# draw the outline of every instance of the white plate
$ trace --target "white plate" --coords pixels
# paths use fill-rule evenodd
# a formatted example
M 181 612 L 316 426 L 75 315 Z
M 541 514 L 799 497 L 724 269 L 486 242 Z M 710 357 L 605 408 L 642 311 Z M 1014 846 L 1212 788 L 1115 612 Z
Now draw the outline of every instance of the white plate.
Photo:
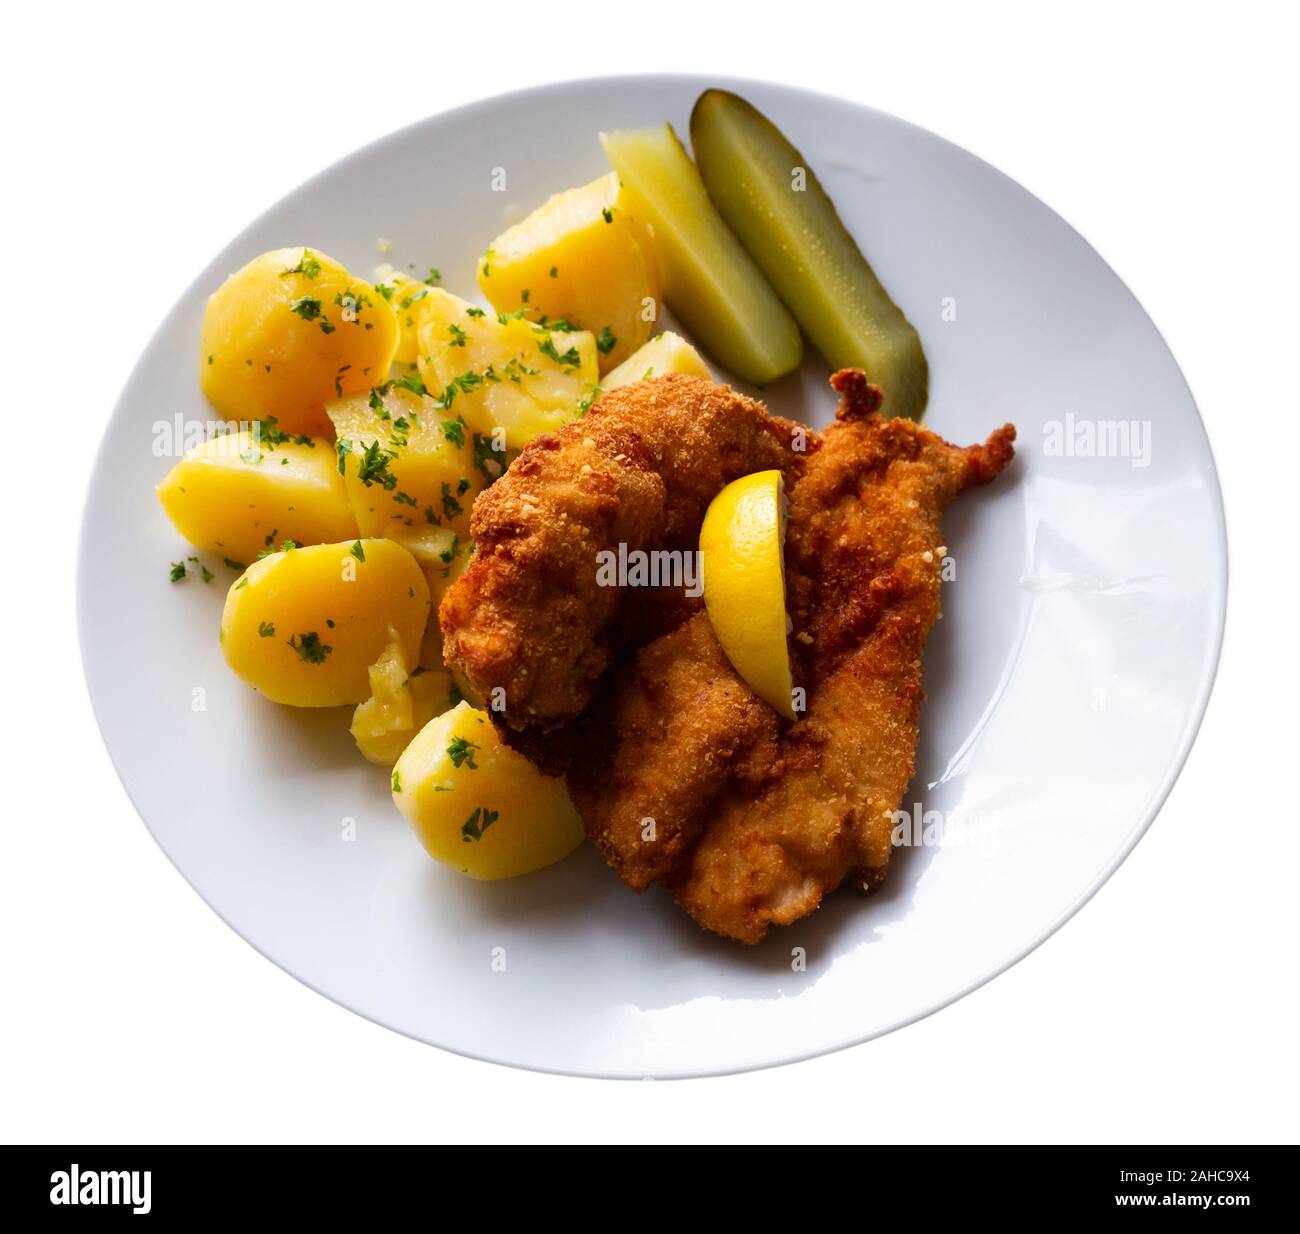
M 248 941 L 301 981 L 373 1020 L 452 1051 L 519 1066 L 602 1076 L 677 1076 L 758 1068 L 839 1048 L 900 1027 L 975 988 L 1041 942 L 1086 901 L 1129 851 L 1166 796 L 1194 738 L 1214 676 L 1226 599 L 1226 536 L 1214 465 L 1199 416 L 1174 360 L 1142 308 L 1096 253 L 1051 210 L 988 165 L 931 134 L 860 106 L 764 83 L 649 76 L 564 84 L 493 99 L 412 126 L 354 154 L 276 205 L 216 257 L 166 318 L 130 378 L 102 447 L 88 498 L 80 564 L 80 630 L 87 677 L 104 738 L 127 790 L 160 845 L 201 896 Z M 900 851 L 885 888 L 870 900 L 842 891 L 817 914 L 750 950 L 703 933 L 659 892 L 632 896 L 588 845 L 559 867 L 501 884 L 474 883 L 430 862 L 390 803 L 386 774 L 355 755 L 346 711 L 292 712 L 258 698 L 225 669 L 215 634 L 228 575 L 171 585 L 167 565 L 184 551 L 151 491 L 173 462 L 152 452 L 157 421 L 213 418 L 196 385 L 204 297 L 244 261 L 269 248 L 306 243 L 368 273 L 381 235 L 394 241 L 393 264 L 438 265 L 450 290 L 474 296 L 473 260 L 511 217 L 606 170 L 596 130 L 671 120 L 681 134 L 700 90 L 729 83 L 770 115 L 809 159 L 889 290 L 921 332 L 933 371 L 928 424 L 956 442 L 973 442 L 1007 419 L 1019 426 L 1019 461 L 994 486 L 966 494 L 947 516 L 946 538 L 958 570 L 929 646 L 917 777 L 904 803 L 943 813 L 951 843 Z M 817 359 L 767 393 L 774 411 L 824 423 L 833 405 Z M 1101 420 L 1139 423 L 1126 458 L 1053 452 L 1057 431 Z M 508 192 L 492 191 L 494 168 L 505 168 Z M 1132 456 L 1149 431 L 1149 458 Z

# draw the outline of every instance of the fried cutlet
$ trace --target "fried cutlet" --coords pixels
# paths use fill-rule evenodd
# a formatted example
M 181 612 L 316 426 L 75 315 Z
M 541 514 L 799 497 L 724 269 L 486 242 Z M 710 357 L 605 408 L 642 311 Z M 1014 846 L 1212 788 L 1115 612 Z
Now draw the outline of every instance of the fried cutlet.
M 878 417 L 879 392 L 854 370 L 833 379 L 843 398 L 835 425 L 819 436 L 790 492 L 786 556 L 795 679 L 807 692 L 807 713 L 791 725 L 755 696 L 730 666 L 703 612 L 644 648 L 618 670 L 583 726 L 587 738 L 567 777 L 589 834 L 630 887 L 664 884 L 700 925 L 742 942 L 758 942 L 772 924 L 787 924 L 809 913 L 848 876 L 867 891 L 883 879 L 891 856 L 891 819 L 913 774 L 924 641 L 940 610 L 941 511 L 962 489 L 993 479 L 1013 456 L 1014 429 L 1002 427 L 982 446 L 959 448 L 908 420 Z
M 576 718 L 590 702 L 601 678 L 621 650 L 644 642 L 690 611 L 679 592 L 668 596 L 599 585 L 596 554 L 606 549 L 695 551 L 703 515 L 715 494 L 730 481 L 754 471 L 796 467 L 802 458 L 791 446 L 806 436 L 804 428 L 769 415 L 761 404 L 721 385 L 676 373 L 611 391 L 583 418 L 529 444 L 500 479 L 476 499 L 470 524 L 475 550 L 469 569 L 451 586 L 439 610 L 447 662 L 457 667 L 480 696 L 500 704 L 492 714 L 508 731 L 544 733 Z

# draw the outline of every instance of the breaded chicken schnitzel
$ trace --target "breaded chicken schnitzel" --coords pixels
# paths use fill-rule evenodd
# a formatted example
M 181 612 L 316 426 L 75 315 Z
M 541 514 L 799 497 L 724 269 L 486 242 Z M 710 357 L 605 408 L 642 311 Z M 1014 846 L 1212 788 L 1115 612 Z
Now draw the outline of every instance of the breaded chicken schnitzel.
M 1013 455 L 1014 429 L 1004 425 L 983 445 L 961 449 L 906 419 L 885 420 L 876 415 L 880 393 L 857 371 L 843 371 L 832 380 L 843 397 L 836 424 L 820 435 L 790 493 L 786 555 L 794 672 L 808 693 L 808 713 L 792 724 L 781 720 L 735 674 L 703 613 L 643 648 L 615 672 L 609 688 L 585 720 L 584 756 L 570 767 L 568 784 L 588 831 L 629 887 L 665 884 L 700 925 L 742 942 L 758 942 L 772 924 L 787 924 L 809 913 L 850 874 L 863 891 L 879 885 L 892 854 L 891 819 L 913 774 L 924 642 L 940 608 L 941 511 L 961 490 L 996 477 Z
M 597 553 L 607 549 L 695 551 L 703 515 L 715 494 L 730 481 L 755 471 L 795 466 L 801 457 L 790 448 L 807 430 L 769 415 L 762 405 L 726 387 L 679 373 L 613 390 L 601 398 L 588 415 L 530 443 L 474 505 L 470 530 L 476 551 L 467 572 L 451 586 L 439 610 L 446 655 L 483 698 L 505 701 L 493 716 L 513 731 L 543 733 L 576 718 L 592 699 L 599 680 L 620 650 L 644 641 L 680 617 L 681 592 L 669 596 L 666 614 L 658 611 L 665 596 L 598 585 Z
M 882 880 L 891 857 L 891 821 L 914 770 L 923 644 L 939 611 L 942 509 L 964 489 L 996 477 L 1013 455 L 1014 428 L 1004 425 L 982 446 L 959 448 L 908 420 L 879 417 L 880 392 L 856 369 L 831 378 L 842 398 L 835 424 L 819 435 L 768 416 L 758 403 L 694 378 L 668 377 L 614 391 L 583 420 L 533 444 L 474 505 L 475 562 L 444 600 L 440 614 L 449 658 L 481 692 L 504 686 L 507 710 L 492 716 L 516 745 L 548 771 L 563 770 L 587 831 L 630 888 L 665 885 L 702 926 L 743 942 L 758 942 L 772 924 L 787 924 L 809 913 L 848 876 L 866 891 Z M 731 667 L 699 602 L 649 603 L 645 590 L 596 587 L 595 552 L 618 543 L 695 548 L 708 501 L 732 478 L 773 467 L 783 470 L 789 499 L 786 563 L 792 669 L 808 700 L 805 714 L 788 723 L 757 697 Z

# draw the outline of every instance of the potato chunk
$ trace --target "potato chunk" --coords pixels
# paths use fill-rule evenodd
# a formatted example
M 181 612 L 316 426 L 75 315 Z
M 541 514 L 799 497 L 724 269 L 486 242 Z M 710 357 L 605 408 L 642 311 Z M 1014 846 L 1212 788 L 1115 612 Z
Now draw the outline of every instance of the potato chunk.
M 450 538 L 445 532 L 467 534 L 472 500 L 485 481 L 476 467 L 465 423 L 444 413 L 433 400 L 396 385 L 386 384 L 332 403 L 326 408 L 336 431 L 337 470 L 343 473 L 352 510 L 362 535 L 389 537 L 402 543 L 423 563 L 437 564 Z
M 476 879 L 501 879 L 530 872 L 562 860 L 582 842 L 583 827 L 562 780 L 543 776 L 526 758 L 501 743 L 487 715 L 464 702 L 428 723 L 404 751 L 392 774 L 393 799 L 431 856 Z
M 659 312 L 658 280 L 650 229 L 637 215 L 613 172 L 587 185 L 556 195 L 496 239 L 479 263 L 478 282 L 483 293 L 497 310 L 509 313 L 521 308 L 534 321 L 562 319 L 596 336 L 602 373 L 616 366 L 651 338 Z
M 357 527 L 341 476 L 336 472 L 334 447 L 322 439 L 286 440 L 274 429 L 268 432 L 246 431 L 213 438 L 190 450 L 156 489 L 164 510 L 182 536 L 197 547 L 218 553 L 233 563 L 248 565 L 265 549 L 287 541 L 308 545 L 357 538 Z
M 329 436 L 332 431 L 324 406 L 330 400 L 386 380 L 398 340 L 398 322 L 390 304 L 366 282 L 353 277 L 342 265 L 316 250 L 290 248 L 264 253 L 235 273 L 209 298 L 202 328 L 200 375 L 203 391 L 215 408 L 231 420 L 276 419 L 283 430 L 297 434 Z
M 227 663 L 243 680 L 275 702 L 304 708 L 360 704 L 370 696 L 369 668 L 381 658 L 394 630 L 402 645 L 404 667 L 413 669 L 429 609 L 428 587 L 418 565 L 407 549 L 387 539 L 364 539 L 347 543 L 325 544 L 274 553 L 251 565 L 229 591 L 222 616 L 221 641 Z
M 374 270 L 374 288 L 392 305 L 397 321 L 400 336 L 392 362 L 412 370 L 418 358 L 417 319 L 419 302 L 427 295 L 432 285 L 411 277 L 388 264 L 384 264 Z
M 589 331 L 550 331 L 524 319 L 522 313 L 496 314 L 476 307 L 438 288 L 423 299 L 419 326 L 420 372 L 428 391 L 450 417 L 460 417 L 474 436 L 473 447 L 477 459 L 494 446 L 513 451 L 585 412 L 595 395 L 598 376 L 596 343 Z
M 429 590 L 431 603 L 429 619 L 421 646 L 419 662 L 425 668 L 444 668 L 441 633 L 438 615 L 439 606 L 452 582 L 462 574 L 468 566 L 473 548 L 472 543 L 453 533 L 444 532 L 445 539 L 441 549 L 432 560 L 420 560 Z M 464 697 L 474 697 L 467 690 Z
M 378 661 L 369 670 L 371 696 L 356 708 L 350 730 L 360 751 L 367 760 L 381 765 L 392 766 L 415 735 L 436 715 L 451 705 L 452 681 L 446 672 L 408 669 L 403 644 L 391 628 L 389 641 Z
M 716 379 L 696 349 L 674 332 L 665 332 L 655 337 L 602 379 L 602 387 L 607 390 L 675 372 L 698 377 L 711 382 Z

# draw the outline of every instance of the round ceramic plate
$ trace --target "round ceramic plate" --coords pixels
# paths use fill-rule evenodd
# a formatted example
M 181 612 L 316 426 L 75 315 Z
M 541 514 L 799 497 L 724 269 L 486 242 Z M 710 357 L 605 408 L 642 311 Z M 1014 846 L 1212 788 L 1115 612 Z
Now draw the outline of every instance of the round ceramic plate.
M 857 105 L 765 83 L 648 76 L 565 84 L 508 95 L 429 119 L 361 150 L 282 200 L 216 256 L 165 320 L 137 365 L 111 421 L 89 491 L 80 558 L 80 632 L 87 677 L 104 738 L 127 790 L 160 845 L 200 895 L 251 944 L 314 989 L 381 1024 L 449 1050 L 518 1066 L 610 1077 L 683 1076 L 769 1066 L 860 1042 L 915 1020 L 977 987 L 1045 939 L 1098 889 L 1153 819 L 1185 759 L 1212 687 L 1227 598 L 1225 528 L 1214 463 L 1194 402 L 1167 347 L 1133 296 L 1085 241 L 1037 199 L 985 163 L 930 133 Z M 670 121 L 683 134 L 696 95 L 719 83 L 748 97 L 780 126 L 813 166 L 880 277 L 922 335 L 933 375 L 928 426 L 965 445 L 1009 419 L 1019 427 L 1018 461 L 994 484 L 961 497 L 944 522 L 950 560 L 943 615 L 928 644 L 917 774 L 903 806 L 917 821 L 879 894 L 836 893 L 819 912 L 750 949 L 702 932 L 663 893 L 630 894 L 589 844 L 560 865 L 514 881 L 476 883 L 429 861 L 389 799 L 386 773 L 357 757 L 346 710 L 296 711 L 268 704 L 226 670 L 215 633 L 229 575 L 171 585 L 167 565 L 186 552 L 152 492 L 175 459 L 157 453 L 162 424 L 216 419 L 197 388 L 198 336 L 206 295 L 260 251 L 304 242 L 368 273 L 386 236 L 398 268 L 439 266 L 448 289 L 475 299 L 474 260 L 501 229 L 550 195 L 607 171 L 596 131 Z M 825 366 L 812 355 L 801 372 L 762 393 L 775 412 L 823 425 L 834 409 Z

